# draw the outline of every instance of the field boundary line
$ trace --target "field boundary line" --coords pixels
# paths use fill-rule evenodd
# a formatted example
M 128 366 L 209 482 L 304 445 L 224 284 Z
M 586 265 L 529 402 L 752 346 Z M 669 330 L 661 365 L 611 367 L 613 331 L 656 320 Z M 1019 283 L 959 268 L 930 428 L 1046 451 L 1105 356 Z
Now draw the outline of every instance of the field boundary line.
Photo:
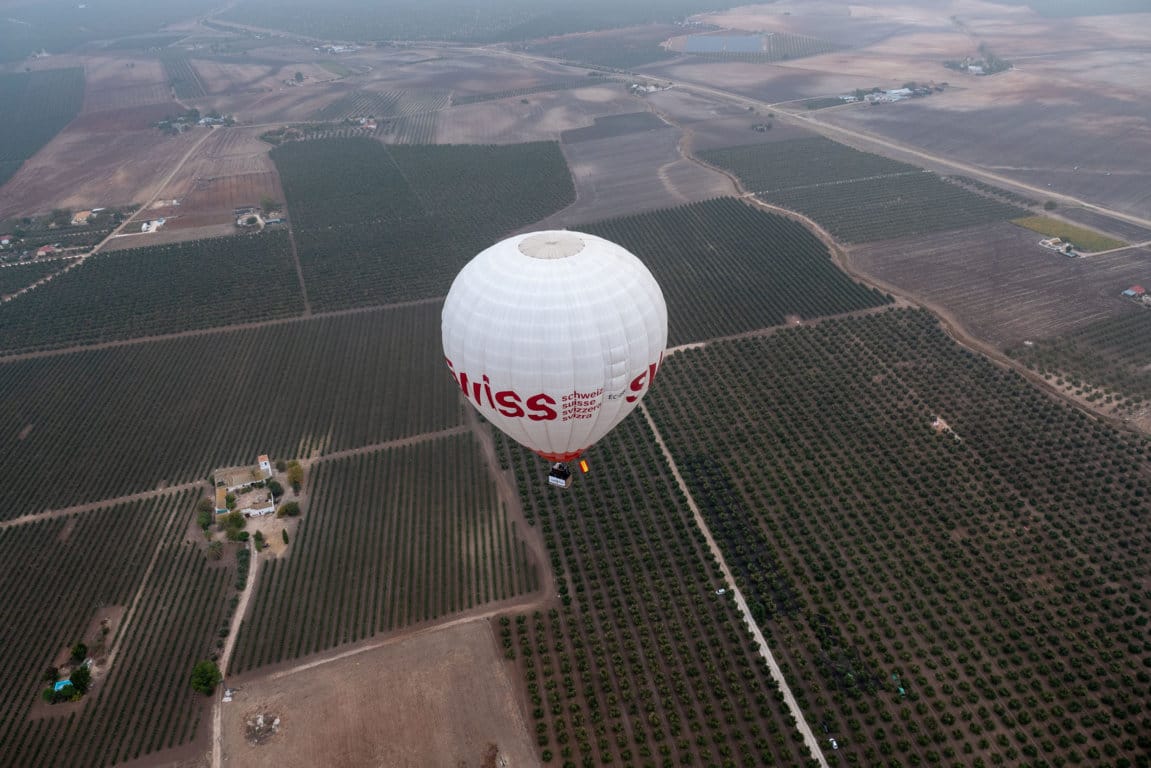
M 290 222 L 288 228 L 288 237 L 292 257 L 304 306 L 303 311 L 303 317 L 310 318 L 313 314 L 302 269 L 302 265 L 299 257 L 297 243 L 294 234 L 294 228 Z
M 58 509 L 52 509 L 0 521 L 0 530 L 34 522 L 90 512 L 109 506 L 149 499 L 159 496 L 207 487 L 206 481 L 197 480 L 162 488 L 88 502 Z M 448 428 L 342 450 L 312 458 L 303 457 L 298 459 L 305 466 L 393 448 L 399 448 L 466 433 L 470 430 L 466 424 Z
M 135 594 L 122 620 L 117 628 L 114 642 L 105 662 L 103 671 L 105 678 L 113 667 L 123 641 L 134 619 L 144 592 L 147 587 L 155 565 L 167 541 L 167 537 L 175 522 L 181 516 L 180 509 L 177 507 L 170 511 L 170 517 L 157 539 L 156 545 L 148 565 L 145 570 Z
M 316 313 L 309 316 L 299 315 L 182 331 L 68 346 L 59 348 L 6 354 L 0 353 L 0 365 L 25 360 L 95 350 L 166 341 L 176 339 L 247 330 L 318 319 L 340 317 L 377 311 L 386 311 L 443 302 L 444 295 L 419 299 Z
M 6 520 L 0 521 L 0 530 L 30 523 L 95 511 L 105 507 L 149 499 L 168 494 L 177 493 L 206 486 L 206 481 L 197 480 L 172 486 L 129 494 L 124 496 L 101 499 L 58 509 L 51 509 Z
M 692 512 L 696 525 L 706 539 L 709 550 L 719 565 L 729 589 L 733 592 L 736 605 L 758 646 L 760 654 L 767 663 L 770 674 L 783 692 L 784 702 L 796 720 L 796 729 L 800 732 L 812 755 L 822 768 L 830 768 L 818 740 L 807 721 L 792 692 L 767 642 L 752 615 L 744 597 L 736 582 L 693 497 L 690 490 L 679 471 L 674 459 L 645 404 L 641 402 L 639 407 L 658 444 L 669 467 Z

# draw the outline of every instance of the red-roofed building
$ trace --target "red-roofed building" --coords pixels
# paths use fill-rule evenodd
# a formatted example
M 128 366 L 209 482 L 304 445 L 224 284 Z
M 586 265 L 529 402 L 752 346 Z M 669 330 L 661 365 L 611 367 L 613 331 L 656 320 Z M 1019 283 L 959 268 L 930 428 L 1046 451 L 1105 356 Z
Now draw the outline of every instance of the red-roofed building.
M 37 257 L 40 257 L 57 254 L 58 250 L 55 246 L 50 245 L 46 245 L 37 249 L 36 254 Z
M 1137 298 L 1144 296 L 1146 292 L 1143 286 L 1139 285 L 1134 285 L 1123 292 L 1123 295 L 1128 297 Z

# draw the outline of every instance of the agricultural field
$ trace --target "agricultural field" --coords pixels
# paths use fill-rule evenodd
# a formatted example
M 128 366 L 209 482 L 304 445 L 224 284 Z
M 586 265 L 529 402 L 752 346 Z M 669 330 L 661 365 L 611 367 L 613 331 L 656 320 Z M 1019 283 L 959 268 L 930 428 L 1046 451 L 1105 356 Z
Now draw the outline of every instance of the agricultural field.
M 379 127 L 378 133 L 382 141 L 388 144 L 426 145 L 434 143 L 437 135 L 440 112 L 426 112 L 385 120 Z
M 587 77 L 573 77 L 535 85 L 492 92 L 457 95 L 453 94 L 451 98 L 451 106 L 458 106 L 488 101 L 524 97 L 540 93 L 578 89 L 588 87 L 589 82 Z M 601 78 L 594 82 L 599 83 L 606 82 L 607 78 Z
M 69 68 L 18 73 L 0 74 L 0 103 L 5 104 L 5 118 L 0 123 L 0 187 L 14 176 L 24 162 L 35 154 L 76 117 L 82 105 L 84 93 L 84 74 L 81 68 Z
M 45 284 L 0 307 L 0 351 L 7 353 L 95 343 L 299 315 L 304 310 L 287 231 L 271 231 L 259 234 L 141 248 L 93 256 Z
M 259 135 L 264 129 L 232 126 L 225 128 L 217 128 L 159 192 L 159 199 L 147 212 L 148 217 L 164 217 L 166 222 L 160 234 L 167 231 L 235 224 L 237 218 L 234 211 L 239 208 L 263 206 L 263 201 L 269 200 L 282 204 L 284 198 L 274 164 L 268 156 L 268 144 L 260 140 Z M 132 235 L 118 240 L 147 242 L 156 235 L 149 235 L 147 241 Z
M 88 113 L 130 109 L 152 105 L 163 105 L 172 111 L 178 108 L 172 104 L 172 90 L 158 57 L 118 53 L 98 56 L 88 56 L 83 59 L 85 86 L 83 112 Z
M 629 71 L 642 66 L 668 59 L 677 58 L 676 54 L 665 49 L 661 44 L 681 29 L 673 25 L 653 25 L 640 28 L 630 28 L 550 38 L 525 44 L 523 48 L 526 52 L 598 68 Z
M 176 97 L 182 99 L 193 99 L 205 96 L 207 92 L 191 60 L 185 51 L 173 50 L 163 51 L 160 55 L 160 60 L 166 75 Z
M 1023 342 L 1065 335 L 1079 327 L 1117 315 L 1136 311 L 1140 308 L 1120 299 L 1120 293 L 1131 285 L 1150 281 L 1147 264 L 1151 254 L 1147 249 L 1132 249 L 1084 258 L 1069 258 L 1039 245 L 1040 235 L 1005 221 L 969 229 L 902 238 L 853 247 L 846 254 L 854 270 L 894 290 L 910 294 L 944 310 L 969 333 L 1002 349 L 1017 346 Z
M 314 653 L 537 590 L 539 577 L 506 507 L 502 504 L 474 436 L 466 433 L 315 464 L 309 484 L 309 506 L 290 544 L 290 557 L 263 560 L 252 610 L 242 625 L 230 674 Z
M 260 27 L 274 23 L 275 28 L 317 39 L 354 40 L 441 40 L 472 42 L 522 41 L 571 33 L 672 21 L 700 11 L 714 9 L 718 5 L 697 0 L 667 0 L 640 6 L 606 0 L 592 0 L 574 8 L 557 0 L 516 0 L 485 8 L 483 14 L 477 14 L 473 4 L 454 0 L 430 3 L 407 0 L 396 4 L 390 13 L 380 14 L 350 0 L 336 0 L 321 7 L 303 0 L 276 2 L 269 0 L 244 0 L 218 16 L 223 20 Z M 729 7 L 732 2 L 720 2 L 717 7 Z
M 204 701 L 187 683 L 194 663 L 209 658 L 219 647 L 218 629 L 227 622 L 227 596 L 233 585 L 233 566 L 209 564 L 200 547 L 182 540 L 198 494 L 190 491 L 94 510 L 75 516 L 38 521 L 0 529 L 0 578 L 6 594 L 0 633 L 7 655 L 0 690 L 0 764 L 28 768 L 59 765 L 59 756 L 67 753 L 69 766 L 88 768 L 124 762 L 190 742 L 206 730 Z M 40 701 L 44 669 L 67 660 L 69 648 L 82 640 L 95 663 L 92 687 L 81 702 L 49 705 Z
M 145 106 L 121 109 L 105 109 L 80 114 L 52 141 L 23 164 L 19 171 L 0 189 L 0 220 L 40 214 L 56 209 L 115 208 L 129 206 L 148 199 L 165 177 L 207 129 L 197 129 L 178 136 L 167 136 L 150 126 L 174 110 L 170 104 L 153 104 Z
M 670 125 L 652 112 L 646 111 L 600 117 L 595 118 L 593 125 L 565 131 L 561 134 L 561 142 L 565 144 L 575 144 L 587 141 L 595 141 L 660 130 L 671 129 Z
M 334 121 L 358 117 L 373 117 L 377 118 L 398 117 L 442 110 L 449 106 L 450 92 L 443 90 L 413 90 L 379 91 L 364 89 L 357 89 L 340 98 L 316 112 L 313 117 L 319 120 Z
M 51 260 L 28 263 L 4 265 L 0 269 L 0 297 L 10 295 L 30 286 L 47 276 L 55 273 L 69 264 L 69 260 Z
M 692 38 L 702 38 L 706 40 L 708 36 L 690 36 L 683 42 L 672 40 L 669 49 L 701 59 L 710 60 L 755 63 L 768 63 L 798 59 L 819 55 L 838 50 L 840 46 L 818 38 L 785 33 L 775 33 L 761 36 L 762 43 L 754 50 L 725 50 L 721 44 L 706 46 L 691 43 Z
M 543 535 L 558 584 L 561 605 L 550 609 L 501 617 L 498 640 L 521 674 L 542 763 L 560 765 L 805 765 L 809 756 L 784 701 L 730 595 L 715 594 L 727 586 L 641 414 L 635 413 L 587 453 L 593 471 L 562 492 L 534 480 L 542 475 L 541 460 L 515 444 L 499 438 L 501 461 L 518 481 L 525 513 Z
M 919 168 L 874 154 L 860 151 L 819 136 L 779 141 L 775 141 L 700 152 L 699 159 L 737 175 L 748 192 L 768 194 L 803 187 L 921 173 Z
M 595 223 L 580 229 L 619 243 L 636 254 L 652 272 L 662 289 L 669 309 L 669 347 L 783 324 L 789 315 L 806 319 L 880 306 L 891 298 L 851 280 L 835 266 L 825 246 L 799 222 L 759 210 L 730 197 Z
M 701 159 L 738 176 L 745 187 L 764 201 L 808 215 L 840 240 L 857 243 L 892 239 L 907 235 L 945 231 L 1021 217 L 1028 211 L 946 181 L 921 169 L 818 137 L 771 142 L 700 152 Z
M 1113 407 L 1125 414 L 1134 413 L 1151 400 L 1151 310 L 1140 308 L 1133 311 L 1086 325 L 1062 336 L 1036 341 L 1009 349 L 1008 353 L 1059 386 L 1070 385 L 1076 395 L 1105 408 Z
M 603 139 L 563 144 L 563 151 L 571 169 L 576 189 L 576 201 L 540 224 L 555 228 L 583 227 L 586 223 L 622 215 L 660 209 L 732 194 L 736 190 L 729 178 L 684 156 L 681 145 L 683 133 L 674 127 L 640 132 Z
M 1146 438 L 1118 432 L 1041 392 L 1026 379 L 956 345 L 928 312 L 892 310 L 684 352 L 667 359 L 647 405 L 808 718 L 837 740 L 839 751 L 824 753 L 835 764 L 1076 764 L 1115 766 L 1144 762 L 1151 751 L 1145 707 L 1151 681 L 1146 670 L 1151 486 L 1151 447 Z
M 200 480 L 217 467 L 246 463 L 261 452 L 283 459 L 314 457 L 458 426 L 461 414 L 455 384 L 444 370 L 440 342 L 440 311 L 437 302 L 397 309 L 368 311 L 302 321 L 288 321 L 251 329 L 202 333 L 174 339 L 0 361 L 0 470 L 8 479 L 0 488 L 0 515 L 3 519 Z
M 1073 243 L 1077 251 L 1089 253 L 1120 248 L 1124 247 L 1127 243 L 1111 238 L 1089 229 L 1071 224 L 1044 216 L 1034 216 L 1013 220 L 1014 224 L 1050 237 L 1060 237 L 1063 241 Z
M 758 195 L 763 201 L 808 215 L 842 241 L 859 243 L 893 239 L 902 236 L 945 231 L 990 224 L 1024 215 L 1027 211 L 971 192 L 957 185 L 951 184 L 928 172 L 829 183 L 823 186 L 799 187 Z
M 444 296 L 459 268 L 477 252 L 516 229 L 536 221 L 569 203 L 574 194 L 564 159 L 555 142 L 503 146 L 386 146 L 373 140 L 352 138 L 287 143 L 273 150 L 291 216 L 310 302 L 314 308 L 326 310 Z

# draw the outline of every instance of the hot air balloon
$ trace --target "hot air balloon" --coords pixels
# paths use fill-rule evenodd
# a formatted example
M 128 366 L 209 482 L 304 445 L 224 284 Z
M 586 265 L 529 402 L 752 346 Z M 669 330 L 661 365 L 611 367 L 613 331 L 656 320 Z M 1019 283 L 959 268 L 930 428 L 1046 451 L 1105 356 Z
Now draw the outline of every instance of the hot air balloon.
M 639 259 L 619 245 L 593 235 L 563 230 L 521 234 L 501 241 L 478 254 L 456 275 L 442 311 L 442 340 L 447 365 L 467 401 L 501 431 L 554 464 L 548 482 L 557 485 L 570 485 L 570 473 L 565 466 L 621 422 L 638 404 L 652 384 L 661 362 L 667 339 L 667 309 L 658 283 Z

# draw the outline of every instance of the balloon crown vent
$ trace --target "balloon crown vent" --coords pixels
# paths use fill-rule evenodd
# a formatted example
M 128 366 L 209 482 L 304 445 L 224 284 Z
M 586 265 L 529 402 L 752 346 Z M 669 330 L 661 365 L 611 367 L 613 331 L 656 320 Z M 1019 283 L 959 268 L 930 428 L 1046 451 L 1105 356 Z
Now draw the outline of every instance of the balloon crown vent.
M 572 233 L 561 231 L 537 233 L 527 237 L 519 242 L 518 247 L 521 253 L 531 258 L 548 260 L 565 258 L 573 256 L 581 252 L 585 246 L 583 239 Z

